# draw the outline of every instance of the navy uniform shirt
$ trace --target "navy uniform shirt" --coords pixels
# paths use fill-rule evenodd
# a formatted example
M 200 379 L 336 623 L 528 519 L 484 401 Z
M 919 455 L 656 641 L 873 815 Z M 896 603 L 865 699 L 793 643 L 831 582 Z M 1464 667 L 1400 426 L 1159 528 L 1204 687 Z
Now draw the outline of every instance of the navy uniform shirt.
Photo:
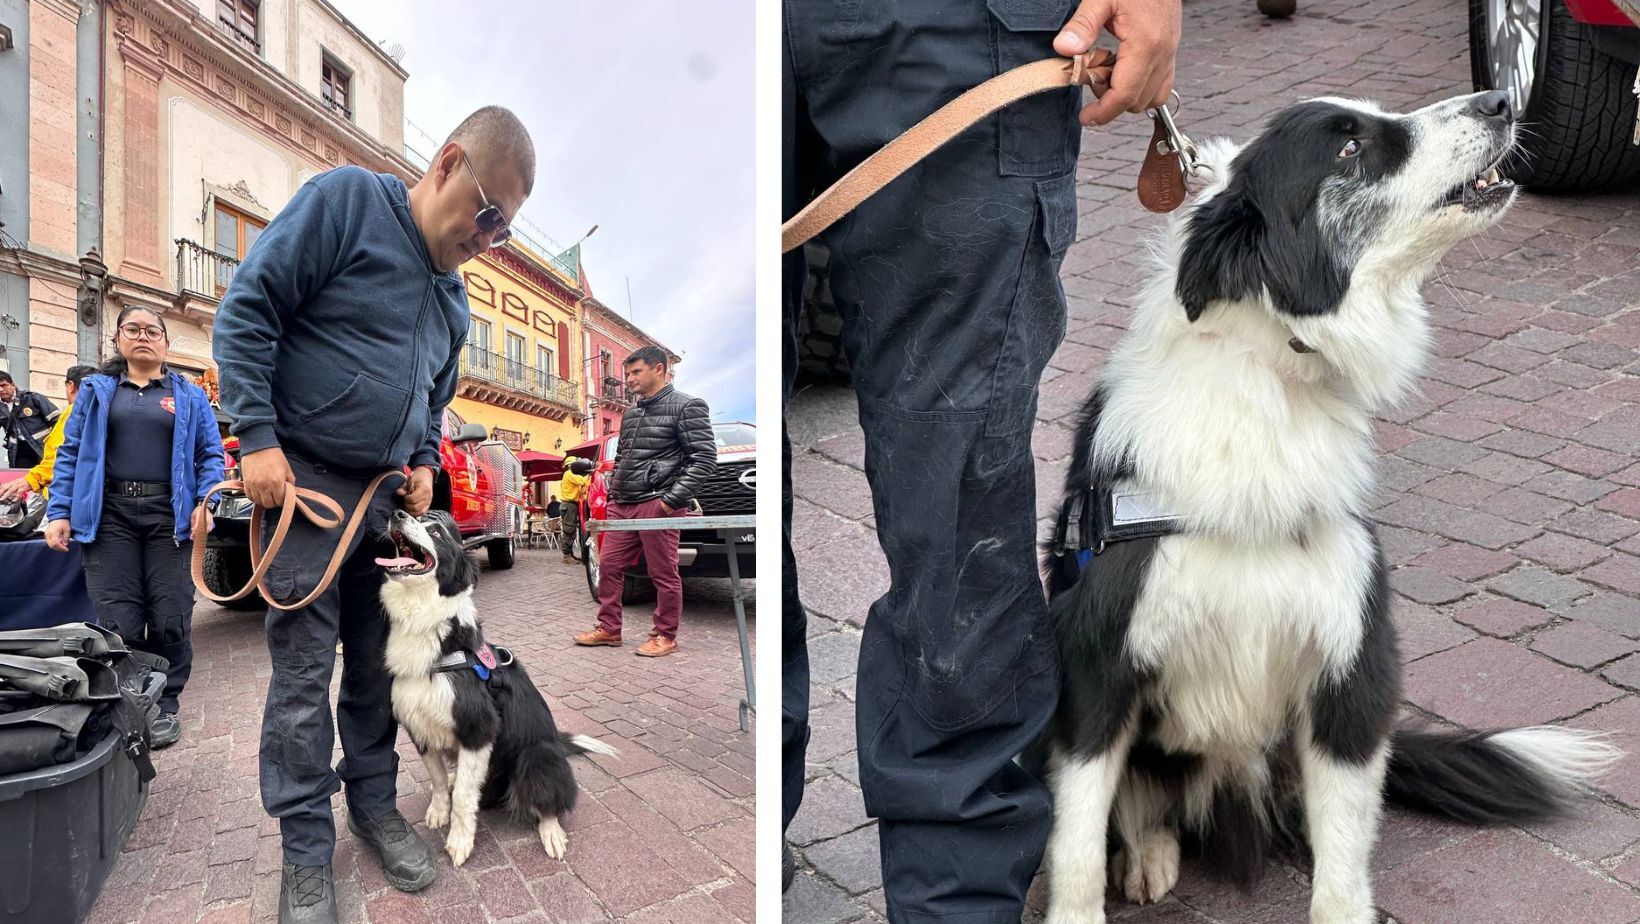
M 39 461 L 44 441 L 60 412 L 50 400 L 35 392 L 21 391 L 12 405 L 0 405 L 0 415 L 3 419 L 7 457 L 13 467 L 31 467 Z
M 170 483 L 173 434 L 175 423 L 175 398 L 167 372 L 161 371 L 159 377 L 141 386 L 122 373 L 110 405 L 105 470 L 105 480 Z

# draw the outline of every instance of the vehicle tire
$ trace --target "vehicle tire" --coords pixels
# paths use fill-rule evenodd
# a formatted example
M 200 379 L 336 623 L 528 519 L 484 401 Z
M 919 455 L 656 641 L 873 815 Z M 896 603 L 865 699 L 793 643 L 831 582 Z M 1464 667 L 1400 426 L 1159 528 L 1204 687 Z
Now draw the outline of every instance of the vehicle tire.
M 209 548 L 205 551 L 203 568 L 205 585 L 212 593 L 223 596 L 236 592 L 248 582 L 253 571 L 247 548 Z M 267 605 L 259 593 L 254 592 L 243 598 L 221 605 L 233 611 L 267 610 Z
M 801 315 L 798 332 L 798 370 L 807 380 L 846 383 L 850 380 L 849 362 L 843 347 L 842 321 L 833 298 L 829 282 L 829 252 L 823 244 L 813 241 L 803 245 L 807 268 L 803 299 L 804 309 Z
M 580 542 L 582 554 L 582 558 L 590 594 L 594 602 L 599 602 L 600 598 L 599 594 L 600 566 L 598 550 L 593 543 L 591 536 L 583 531 Z
M 1632 144 L 1636 123 L 1635 66 L 1596 49 L 1591 27 L 1575 22 L 1561 0 L 1469 0 L 1472 77 L 1477 90 L 1501 90 L 1509 95 L 1514 114 L 1524 127 L 1516 155 L 1505 165 L 1504 174 L 1524 186 L 1543 191 L 1607 190 L 1640 178 L 1640 148 Z
M 493 540 L 486 544 L 486 548 L 491 569 L 497 571 L 511 569 L 515 563 L 515 540 L 511 536 Z

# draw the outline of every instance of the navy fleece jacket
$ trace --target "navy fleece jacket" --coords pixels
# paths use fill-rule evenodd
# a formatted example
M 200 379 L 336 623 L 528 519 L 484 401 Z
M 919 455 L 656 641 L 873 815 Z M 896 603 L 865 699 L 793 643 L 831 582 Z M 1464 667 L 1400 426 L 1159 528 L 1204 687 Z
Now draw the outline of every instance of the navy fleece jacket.
M 350 166 L 329 171 L 308 181 L 267 227 L 236 272 L 216 314 L 212 350 L 220 371 L 221 401 L 245 454 L 277 445 L 320 463 L 361 470 L 438 464 L 442 412 L 455 394 L 459 356 L 471 319 L 460 274 L 437 272 L 411 215 L 407 187 L 398 178 Z

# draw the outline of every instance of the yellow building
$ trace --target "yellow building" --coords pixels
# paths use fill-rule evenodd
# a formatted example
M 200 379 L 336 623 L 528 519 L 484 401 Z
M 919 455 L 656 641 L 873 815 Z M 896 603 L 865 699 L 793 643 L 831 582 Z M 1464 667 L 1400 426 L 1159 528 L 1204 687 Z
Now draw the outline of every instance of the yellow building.
M 540 255 L 516 236 L 507 245 L 485 252 L 462 267 L 473 321 L 462 357 L 457 393 L 450 408 L 467 423 L 480 423 L 491 429 L 493 437 L 519 451 L 525 449 L 557 454 L 581 441 L 582 404 L 577 382 L 580 365 L 581 320 L 577 308 L 582 296 L 572 269 Z

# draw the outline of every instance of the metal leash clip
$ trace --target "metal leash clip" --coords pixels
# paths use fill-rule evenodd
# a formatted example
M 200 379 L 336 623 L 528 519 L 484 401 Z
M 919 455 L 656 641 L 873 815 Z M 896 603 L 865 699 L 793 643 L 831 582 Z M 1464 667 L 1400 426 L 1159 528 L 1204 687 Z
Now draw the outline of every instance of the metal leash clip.
M 1157 153 L 1164 155 L 1173 155 L 1179 158 L 1181 166 L 1186 174 L 1195 174 L 1199 163 L 1196 147 L 1189 137 L 1179 130 L 1167 105 L 1165 104 L 1149 111 L 1152 118 L 1160 122 L 1166 134 L 1166 139 L 1157 142 Z M 1182 101 L 1176 91 L 1169 91 L 1178 108 L 1182 108 Z

